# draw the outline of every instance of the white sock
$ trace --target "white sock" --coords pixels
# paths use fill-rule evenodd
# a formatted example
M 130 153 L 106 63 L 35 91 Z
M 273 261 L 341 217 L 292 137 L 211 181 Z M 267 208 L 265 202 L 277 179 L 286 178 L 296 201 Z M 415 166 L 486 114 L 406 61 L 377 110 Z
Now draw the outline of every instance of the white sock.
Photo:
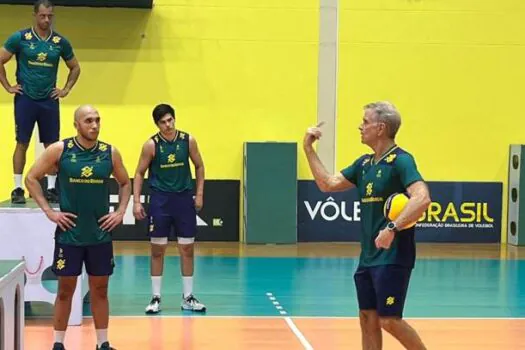
M 183 283 L 183 291 L 184 299 L 193 293 L 193 276 L 184 276 L 182 277 Z
M 57 175 L 47 175 L 47 185 L 48 189 L 54 189 L 55 187 L 55 186 Z
M 56 331 L 55 329 L 54 334 L 55 342 L 64 344 L 65 334 L 67 332 L 63 331 Z
M 97 343 L 98 346 L 100 347 L 103 343 L 108 341 L 108 335 L 107 337 L 108 330 L 106 329 L 96 329 Z
M 152 284 L 152 294 L 155 296 L 159 296 L 160 298 L 161 293 L 162 277 L 163 276 L 151 276 Z
M 22 188 L 23 190 L 22 176 L 24 175 L 20 174 L 14 174 L 15 189 L 16 188 Z

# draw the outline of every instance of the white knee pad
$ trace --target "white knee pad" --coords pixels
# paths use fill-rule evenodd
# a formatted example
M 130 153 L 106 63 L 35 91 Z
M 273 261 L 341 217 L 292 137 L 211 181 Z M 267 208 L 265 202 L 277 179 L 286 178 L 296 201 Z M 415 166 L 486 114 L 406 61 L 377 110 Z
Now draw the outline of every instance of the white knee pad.
M 195 238 L 178 237 L 178 244 L 184 245 L 193 244 L 195 239 Z
M 151 237 L 150 240 L 152 244 L 163 245 L 167 245 L 168 243 L 168 237 Z

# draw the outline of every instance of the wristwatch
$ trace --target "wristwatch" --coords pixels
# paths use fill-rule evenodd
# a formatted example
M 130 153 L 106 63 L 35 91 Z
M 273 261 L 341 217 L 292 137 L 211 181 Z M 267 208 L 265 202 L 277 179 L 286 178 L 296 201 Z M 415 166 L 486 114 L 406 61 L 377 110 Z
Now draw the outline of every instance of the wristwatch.
M 386 227 L 389 230 L 393 231 L 394 233 L 398 233 L 398 230 L 396 226 L 395 222 L 392 221 L 388 223 Z

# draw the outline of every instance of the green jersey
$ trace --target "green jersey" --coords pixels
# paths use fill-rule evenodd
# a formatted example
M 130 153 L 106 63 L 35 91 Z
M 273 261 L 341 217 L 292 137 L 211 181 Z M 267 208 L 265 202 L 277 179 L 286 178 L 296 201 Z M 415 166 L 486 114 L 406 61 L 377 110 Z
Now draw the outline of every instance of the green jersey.
M 193 189 L 192 175 L 189 160 L 189 134 L 185 132 L 178 130 L 176 135 L 173 141 L 168 141 L 159 133 L 151 137 L 155 144 L 155 155 L 149 167 L 148 179 L 150 187 L 154 190 L 164 192 L 181 192 Z
M 75 138 L 64 139 L 64 149 L 60 158 L 58 168 L 58 177 L 60 204 L 60 211 L 74 213 L 78 217 L 72 221 L 77 225 L 69 230 L 64 232 L 57 228 L 57 241 L 63 244 L 79 246 L 93 245 L 112 241 L 111 233 L 101 229 L 98 220 L 109 212 L 109 180 L 113 170 L 112 159 L 112 150 L 110 145 L 99 141 L 92 149 L 86 149 L 79 144 Z
M 374 161 L 374 155 L 365 155 L 356 160 L 352 165 L 340 171 L 346 179 L 356 185 L 361 206 L 361 245 L 360 266 L 366 267 L 371 266 L 392 264 L 413 267 L 415 262 L 415 227 L 398 232 L 395 237 L 390 249 L 378 249 L 375 245 L 375 240 L 381 230 L 385 228 L 388 222 L 384 215 L 383 208 L 385 202 L 390 195 L 396 193 L 405 193 L 408 186 L 423 179 L 418 171 L 413 156 L 395 145 L 378 161 Z
M 7 40 L 4 44 L 4 48 L 9 52 L 15 55 L 17 64 L 16 75 L 17 83 L 22 86 L 23 94 L 35 100 L 47 99 L 56 85 L 58 68 L 61 57 L 66 61 L 71 60 L 74 56 L 73 50 L 71 45 L 67 39 L 58 33 L 52 31 L 50 35 L 46 38 L 40 38 L 31 27 L 14 33 Z

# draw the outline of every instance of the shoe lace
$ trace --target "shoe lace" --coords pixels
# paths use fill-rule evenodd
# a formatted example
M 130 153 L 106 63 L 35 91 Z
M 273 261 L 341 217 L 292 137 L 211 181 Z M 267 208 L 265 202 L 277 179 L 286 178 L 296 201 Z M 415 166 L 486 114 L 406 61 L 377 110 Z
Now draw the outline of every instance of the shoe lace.
M 195 304 L 199 303 L 198 299 L 193 296 L 194 295 L 190 295 L 186 298 L 186 302 L 190 303 L 191 304 Z

